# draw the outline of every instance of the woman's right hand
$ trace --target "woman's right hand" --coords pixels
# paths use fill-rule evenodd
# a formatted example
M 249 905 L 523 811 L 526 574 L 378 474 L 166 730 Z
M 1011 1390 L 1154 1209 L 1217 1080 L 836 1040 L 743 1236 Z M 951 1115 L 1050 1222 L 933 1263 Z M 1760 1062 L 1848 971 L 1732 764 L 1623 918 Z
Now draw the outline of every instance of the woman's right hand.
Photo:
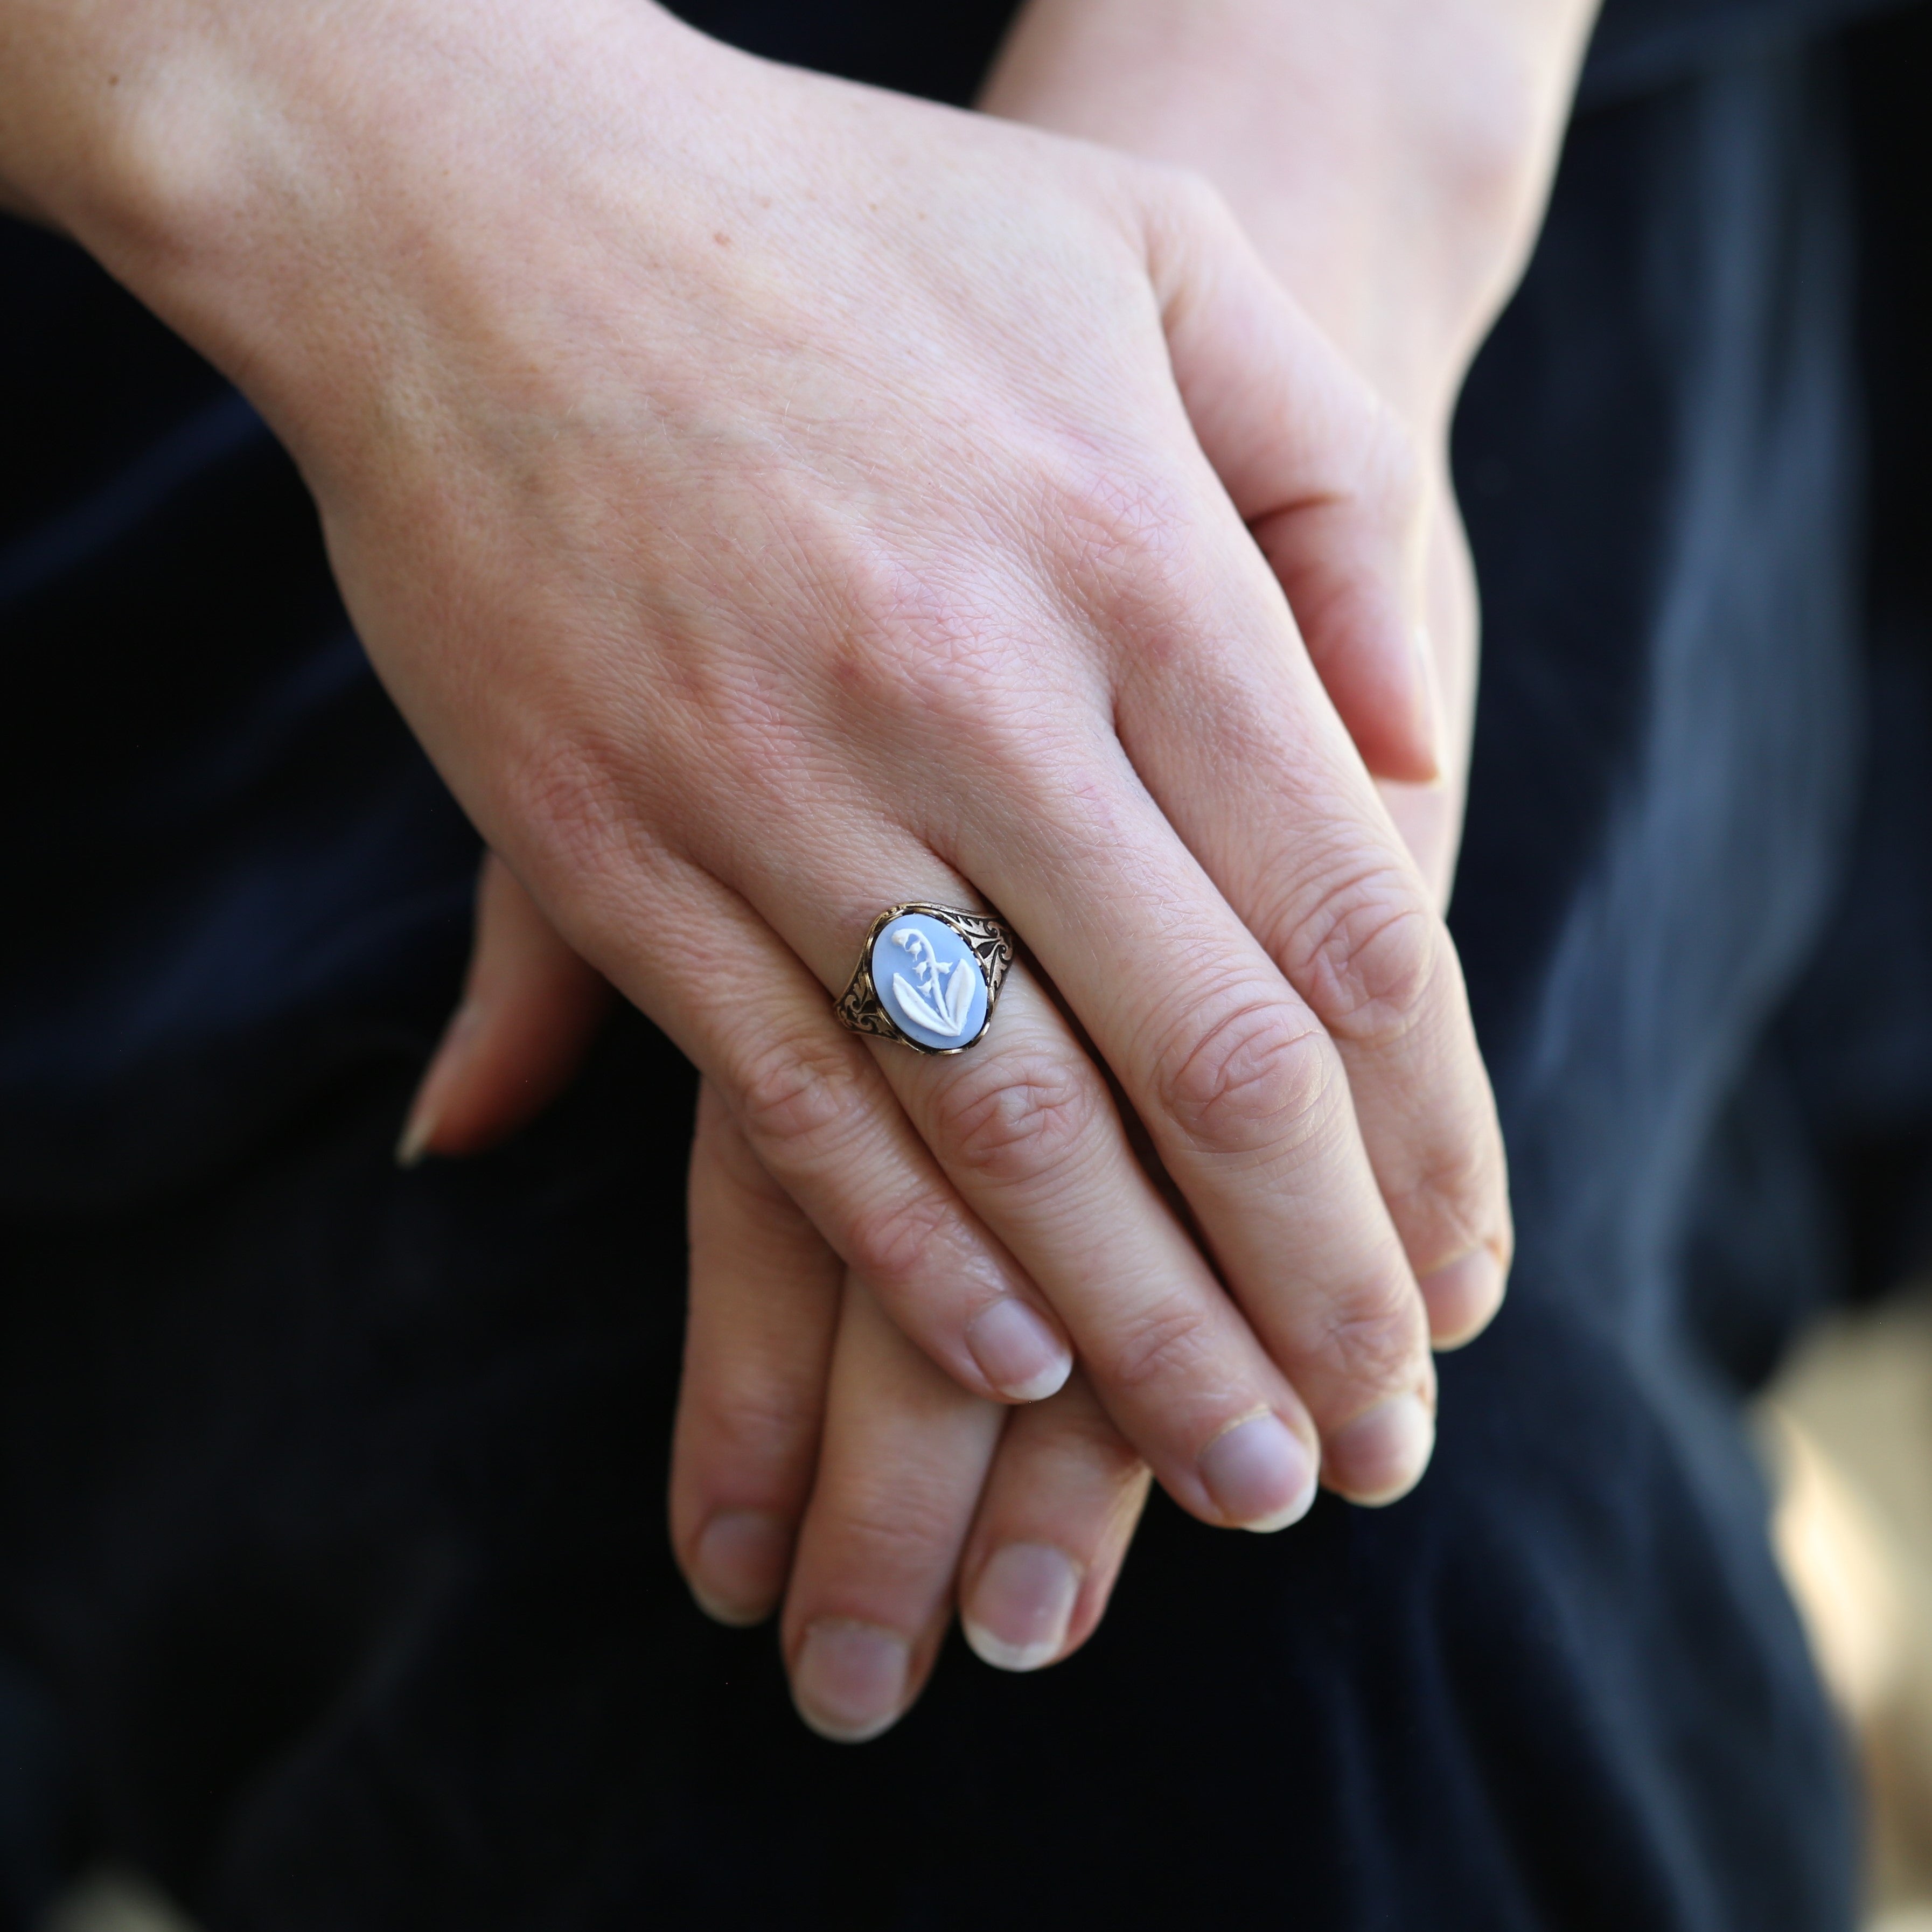
M 117 100 L 88 95 L 8 178 L 242 382 L 304 466 L 352 613 L 377 668 L 463 803 L 569 944 L 668 1030 L 705 1071 L 757 1159 L 903 1330 L 973 1394 L 1028 1400 L 1060 1385 L 1076 1349 L 1100 1402 L 1183 1506 L 1210 1522 L 1268 1527 L 1306 1508 L 1316 1478 L 1370 1498 L 1412 1483 L 1432 1440 L 1431 1294 L 1479 1324 L 1499 1294 L 1509 1238 L 1499 1138 L 1448 940 L 1348 734 L 1396 776 L 1426 772 L 1432 735 L 1414 671 L 1415 492 L 1400 436 L 1259 266 L 1213 196 L 1185 178 L 1082 145 L 751 61 L 642 8 L 223 8 L 88 10 L 86 32 L 142 23 L 112 56 Z M 842 1034 L 830 1010 L 874 913 L 904 899 L 998 906 L 1028 948 L 984 1045 L 941 1060 Z M 61 129 L 105 115 L 116 188 L 59 162 Z M 1140 1120 L 1181 1202 L 1164 1198 L 1131 1148 L 1109 1078 Z

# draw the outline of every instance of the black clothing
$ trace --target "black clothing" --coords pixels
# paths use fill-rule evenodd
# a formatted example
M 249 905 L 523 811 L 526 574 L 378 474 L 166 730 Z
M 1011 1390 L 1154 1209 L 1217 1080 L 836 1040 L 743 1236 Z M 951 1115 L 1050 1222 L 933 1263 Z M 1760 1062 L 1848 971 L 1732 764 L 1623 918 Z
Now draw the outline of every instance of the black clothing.
M 1854 1853 L 1841 1753 L 1772 1562 L 1737 1408 L 1810 1308 L 1912 1258 L 1932 1136 L 1932 649 L 1912 444 L 1924 428 L 1924 286 L 1898 270 L 1921 124 L 1899 74 L 1928 72 L 1928 14 L 1826 38 L 1840 6 L 1629 4 L 1606 17 L 1536 261 L 1472 378 L 1455 448 L 1486 606 L 1485 670 L 1456 928 L 1512 1151 L 1521 1253 L 1508 1307 L 1485 1339 L 1442 1363 L 1442 1436 L 1427 1480 L 1384 1512 L 1322 1501 L 1305 1526 L 1265 1540 L 1207 1531 L 1156 1498 L 1101 1634 L 1042 1677 L 1006 1679 L 954 1647 L 900 1729 L 859 1750 L 819 1742 L 791 1716 L 771 1634 L 715 1628 L 691 1606 L 665 1550 L 660 1503 L 678 1338 L 688 1071 L 641 1020 L 615 1024 L 574 1090 L 500 1153 L 400 1174 L 388 1150 L 464 952 L 475 842 L 374 683 L 347 632 L 294 472 L 224 384 L 70 249 L 0 225 L 0 622 L 20 695 L 1 717 L 17 929 L 0 957 L 0 1889 L 22 1924 L 64 1863 L 104 1850 L 152 1870 L 217 1932 L 418 1928 L 1172 1926 L 1235 1916 L 1328 1932 L 1832 1932 L 1850 1924 Z M 771 4 L 688 10 L 760 50 L 963 99 L 1005 9 L 949 9 L 946 34 L 888 8 Z

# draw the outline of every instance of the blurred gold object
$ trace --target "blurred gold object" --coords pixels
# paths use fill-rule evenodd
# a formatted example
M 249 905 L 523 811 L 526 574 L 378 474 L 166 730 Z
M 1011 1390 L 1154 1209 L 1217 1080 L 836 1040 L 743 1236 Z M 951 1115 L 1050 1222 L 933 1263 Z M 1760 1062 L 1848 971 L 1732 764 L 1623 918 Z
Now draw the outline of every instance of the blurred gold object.
M 1873 1914 L 1866 1932 L 1932 1932 L 1932 1294 L 1922 1292 L 1829 1325 L 1798 1355 L 1761 1408 L 1761 1420 L 1779 1495 L 1772 1529 L 1776 1550 L 1814 1646 L 1822 1676 L 1856 1740 L 1868 1798 L 1869 1880 Z
M 37 1932 L 193 1932 L 196 1930 L 161 1893 L 139 1876 L 104 1870 L 87 1878 L 72 1888 L 37 1928 Z

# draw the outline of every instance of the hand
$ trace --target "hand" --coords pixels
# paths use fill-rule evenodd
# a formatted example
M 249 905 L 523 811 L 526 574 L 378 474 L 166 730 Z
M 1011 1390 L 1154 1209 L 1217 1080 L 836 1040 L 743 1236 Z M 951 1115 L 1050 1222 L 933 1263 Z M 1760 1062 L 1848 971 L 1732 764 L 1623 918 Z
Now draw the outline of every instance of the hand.
M 1431 887 L 1446 905 L 1460 827 L 1476 660 L 1474 579 L 1448 476 L 1448 424 L 1465 368 L 1526 256 L 1591 7 L 1569 0 L 1526 13 L 1515 0 L 1367 0 L 1346 12 L 1284 0 L 1188 10 L 1132 0 L 1034 0 L 1008 40 L 981 104 L 991 111 L 1199 166 L 1223 189 L 1276 275 L 1301 296 L 1416 430 L 1429 478 L 1428 617 L 1445 754 L 1437 783 L 1384 786 L 1384 796 Z M 673 1531 L 686 1573 L 716 1615 L 754 1618 L 777 1600 L 801 1522 L 783 1638 L 801 1711 L 832 1736 L 869 1736 L 916 1695 L 946 1618 L 943 1580 L 954 1574 L 966 1638 L 985 1660 L 1006 1668 L 1036 1668 L 1076 1648 L 1098 1622 L 1145 1490 L 1119 1438 L 1070 1389 L 1011 1418 L 996 1449 L 903 1346 L 880 1336 L 863 1300 L 857 1341 L 842 1327 L 830 1395 L 817 1380 L 838 1318 L 838 1267 L 764 1174 L 721 1110 L 702 1102 L 692 1180 L 692 1322 L 673 1480 Z M 905 1423 L 922 1390 L 934 1411 L 921 1429 Z M 822 1417 L 826 1454 L 812 1484 Z
M 887 1729 L 919 1695 L 958 1603 L 968 1642 L 987 1662 L 1016 1671 L 1040 1668 L 1078 1648 L 1100 1622 L 1147 1492 L 1149 1472 L 1102 1410 L 1080 1372 L 1047 1400 L 1005 1408 L 964 1393 L 887 1321 L 863 1282 L 843 1269 L 756 1161 L 709 1090 L 702 1093 L 692 1178 L 693 1292 L 670 1490 L 673 1544 L 700 1604 L 727 1622 L 760 1621 L 784 1594 L 781 1641 L 800 1713 L 824 1736 L 854 1742 Z
M 1544 8 L 1523 20 L 1488 0 L 1417 9 L 1394 0 L 1350 14 L 1347 48 L 1334 46 L 1336 19 L 1276 4 L 1179 21 L 1166 9 L 1035 0 L 988 93 L 995 109 L 1204 164 L 1228 191 L 1279 272 L 1301 290 L 1432 444 L 1431 630 L 1451 710 L 1448 782 L 1393 793 L 1390 803 L 1436 890 L 1446 898 L 1473 665 L 1474 602 L 1446 472 L 1446 422 L 1462 369 L 1526 251 L 1588 8 Z M 805 1495 L 819 1421 L 818 1368 L 828 1346 L 838 1270 L 712 1107 L 694 1172 L 694 1328 L 674 1503 L 681 1552 L 698 1588 L 736 1616 L 758 1616 L 778 1594 Z M 1044 1541 L 1073 1556 L 1071 1565 L 1021 1535 L 1012 1563 L 986 1562 L 984 1534 L 966 1571 L 968 1636 L 995 1662 L 1042 1661 L 1078 1642 L 1097 1615 L 1112 1563 L 1083 1563 L 1078 1508 Z M 858 1545 L 861 1625 L 929 1630 L 932 1607 L 889 1602 L 925 1552 L 928 1580 L 950 1569 L 948 1522 L 963 1523 L 972 1498 L 955 1490 L 951 1513 L 919 1508 L 884 1550 Z M 908 1468 L 904 1494 L 928 1502 L 944 1484 L 914 1440 L 858 1468 Z M 886 1365 L 869 1396 L 842 1379 L 841 1398 L 856 1416 L 894 1414 L 901 1372 Z M 1084 1571 L 1086 1583 L 1053 1615 L 1023 1580 Z M 1085 1462 L 1098 1478 L 1087 1525 L 1108 1523 L 1105 1445 Z M 793 1600 L 824 1594 L 825 1565 L 803 1560 Z M 800 1306 L 796 1286 L 812 1278 L 814 1256 L 826 1292 Z M 766 1505 L 706 1514 L 710 1492 Z M 806 1708 L 823 1707 L 827 1687 L 800 1673 Z M 814 1522 L 838 1548 L 838 1511 L 814 1508 Z M 772 1231 L 768 1250 L 731 1237 L 747 1226 Z M 1374 166 L 1335 166 L 1349 142 Z M 940 1466 L 956 1474 L 975 1459 L 951 1453 Z M 707 1216 L 704 1204 L 724 1200 L 740 1210 Z M 758 1338 L 775 1329 L 785 1346 L 761 1349 Z
M 846 1742 L 876 1736 L 910 1705 L 928 1672 L 958 1597 L 968 1641 L 986 1660 L 1006 1670 L 1035 1670 L 1077 1649 L 1100 1622 L 1148 1490 L 1148 1472 L 1102 1410 L 1079 1371 L 1050 1399 L 1012 1408 L 968 1395 L 908 1342 L 758 1160 L 716 1088 L 701 1088 L 691 1178 L 692 1294 L 673 1460 L 670 1514 L 674 1549 L 699 1603 L 721 1622 L 756 1623 L 785 1598 L 784 1647 L 800 1711 L 821 1733 Z M 419 1091 L 400 1154 L 477 1152 L 540 1111 L 573 1068 L 612 1000 L 609 986 L 566 946 L 501 862 L 490 856 L 479 879 L 476 947 L 464 995 Z
M 200 67 L 154 24 L 118 73 L 116 196 L 34 149 L 27 194 L 243 380 L 304 465 L 352 613 L 378 666 L 462 800 L 573 946 L 668 1029 L 712 1077 L 763 1162 L 904 1329 L 975 1394 L 1036 1395 L 1066 1373 L 1070 1334 L 1105 1406 L 1184 1506 L 1214 1522 L 1276 1522 L 1306 1507 L 1316 1461 L 1347 1493 L 1386 1495 L 1412 1482 L 1428 1448 L 1433 1384 L 1416 1274 L 1453 1281 L 1463 1311 L 1493 1305 L 1508 1240 L 1499 1147 L 1447 938 L 1295 636 L 1270 561 L 1336 688 L 1366 694 L 1364 737 L 1410 693 L 1412 499 L 1399 441 L 1197 187 L 1084 147 L 746 61 L 646 11 L 369 7 L 328 16 L 190 9 Z M 921 1060 L 833 1034 L 825 1003 L 881 902 L 984 894 L 1010 918 L 1138 1115 L 1247 1321 L 1136 1160 L 1100 1072 L 1041 982 L 1016 975 L 989 1042 L 955 1061 Z M 1426 770 L 1415 707 L 1378 762 Z
M 784 1598 L 784 1644 L 800 1710 L 816 1730 L 843 1742 L 877 1736 L 910 1705 L 929 1670 L 957 1598 L 968 1641 L 984 1660 L 1005 1670 L 1035 1670 L 1077 1649 L 1100 1622 L 1146 1494 L 1148 1474 L 1077 1373 L 1050 1399 L 1011 1411 L 965 1394 L 909 1344 L 758 1161 L 714 1088 L 701 1090 L 691 1178 L 692 1294 L 673 1460 L 670 1513 L 673 1544 L 700 1604 L 727 1623 L 760 1622 Z M 610 988 L 562 942 L 501 862 L 490 856 L 479 880 L 476 942 L 465 993 L 420 1090 L 400 1153 L 464 1154 L 485 1146 L 539 1110 L 568 1074 L 610 1002 Z

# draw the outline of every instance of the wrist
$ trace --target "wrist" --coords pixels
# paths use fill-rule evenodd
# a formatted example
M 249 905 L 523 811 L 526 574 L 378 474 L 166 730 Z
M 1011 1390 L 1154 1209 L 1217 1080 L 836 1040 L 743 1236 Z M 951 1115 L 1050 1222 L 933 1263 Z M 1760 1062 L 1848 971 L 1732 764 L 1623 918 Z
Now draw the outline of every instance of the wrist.
M 122 272 L 194 250 L 200 235 L 215 232 L 256 170 L 250 148 L 267 134 L 273 116 L 260 70 L 250 98 L 246 10 L 167 0 L 104 0 L 82 8 L 59 0 L 0 0 L 0 190 L 10 206 L 64 232 Z M 295 9 L 278 31 L 290 46 L 313 29 L 307 17 Z
M 318 412 L 388 408 L 406 364 L 411 299 L 466 230 L 493 263 L 514 260 L 519 236 L 542 231 L 545 172 L 596 149 L 636 148 L 682 96 L 691 53 L 711 46 L 655 6 L 578 0 L 534 10 L 496 0 L 458 8 L 440 0 L 368 0 L 321 9 L 208 4 L 202 0 L 110 0 L 79 8 L 62 0 L 0 0 L 0 196 L 17 211 L 67 233 L 250 393 L 304 461 L 304 433 Z

